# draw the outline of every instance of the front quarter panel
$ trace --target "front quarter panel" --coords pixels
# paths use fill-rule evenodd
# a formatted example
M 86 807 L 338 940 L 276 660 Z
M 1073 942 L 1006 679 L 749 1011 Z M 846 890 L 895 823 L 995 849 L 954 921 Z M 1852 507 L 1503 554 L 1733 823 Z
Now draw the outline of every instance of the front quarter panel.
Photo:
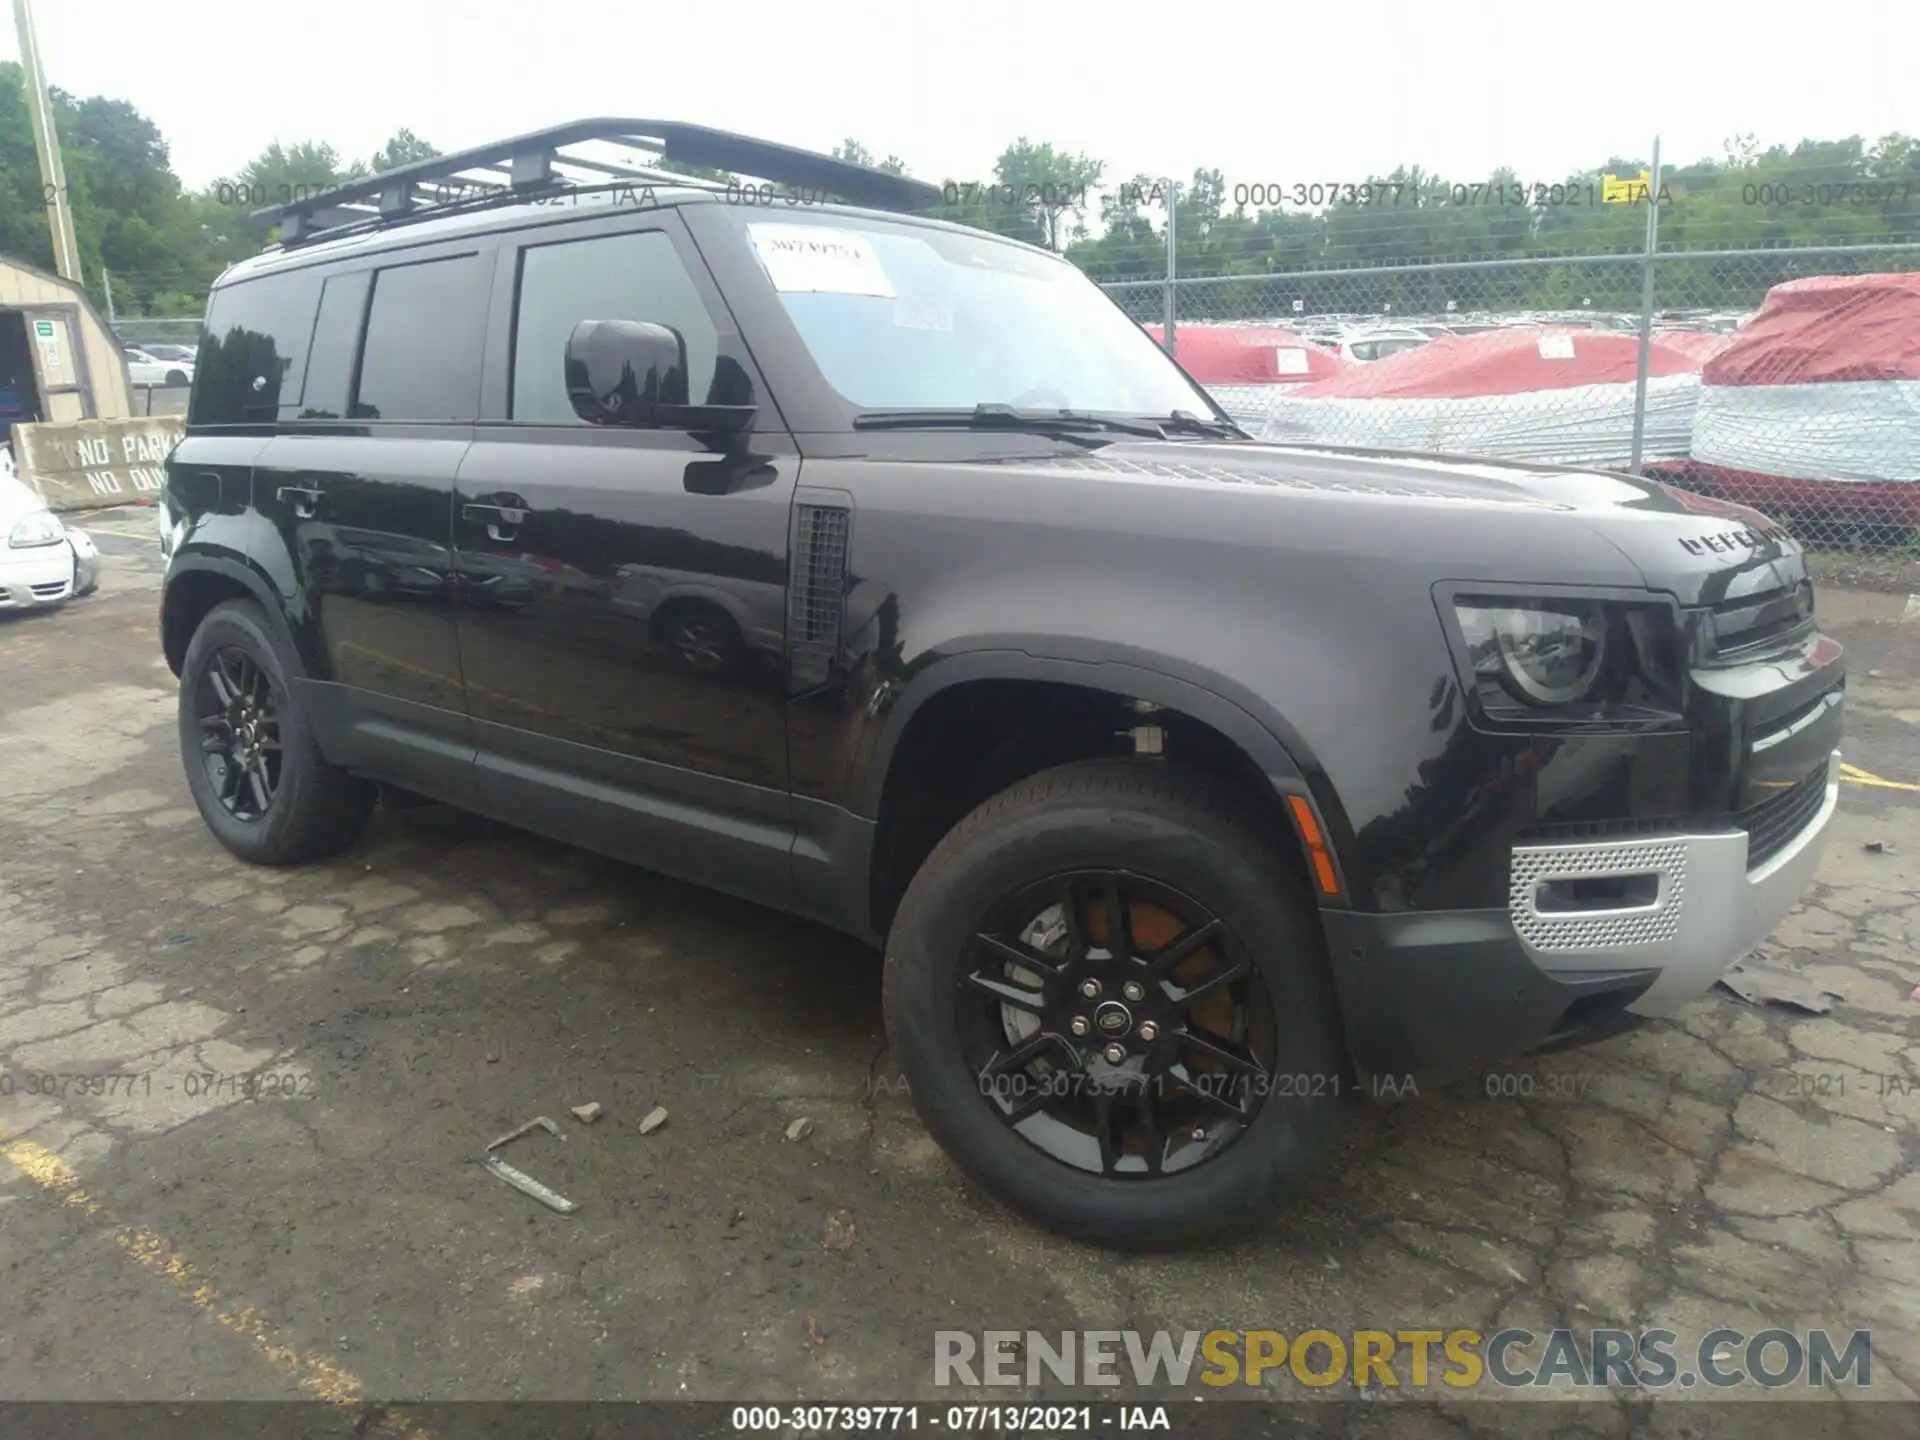
M 1457 890 L 1488 887 L 1486 876 L 1453 876 L 1434 848 L 1434 817 L 1467 809 L 1515 829 L 1532 817 L 1536 770 L 1513 761 L 1530 743 L 1484 736 L 1468 726 L 1431 590 L 1439 579 L 1637 585 L 1640 576 L 1622 554 L 1548 506 L 1256 488 L 1054 465 L 875 464 L 826 458 L 807 462 L 810 482 L 853 495 L 847 632 L 862 639 L 853 664 L 864 675 L 858 702 L 844 706 L 836 770 L 795 776 L 800 791 L 873 817 L 893 747 L 918 706 L 946 684 L 994 669 L 987 655 L 1124 667 L 1169 684 L 1206 698 L 1230 739 L 1233 715 L 1271 739 L 1285 761 L 1253 756 L 1271 776 L 1289 764 L 1304 777 L 1329 826 L 1355 904 L 1365 909 L 1477 902 Z

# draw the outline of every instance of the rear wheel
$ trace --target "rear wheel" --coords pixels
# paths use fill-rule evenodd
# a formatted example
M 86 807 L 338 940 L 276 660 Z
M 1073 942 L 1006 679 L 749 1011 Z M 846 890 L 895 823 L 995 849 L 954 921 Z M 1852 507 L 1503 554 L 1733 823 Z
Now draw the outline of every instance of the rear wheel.
M 1317 915 L 1293 867 L 1259 826 L 1202 778 L 1117 761 L 1071 764 L 1022 782 L 977 809 L 941 843 L 907 890 L 890 935 L 885 971 L 887 1031 L 925 1124 L 965 1171 L 1010 1205 L 1058 1231 L 1128 1248 L 1165 1248 L 1261 1227 L 1325 1154 L 1350 1089 Z
M 332 854 L 351 845 L 364 829 L 377 796 L 374 788 L 324 760 L 289 681 L 302 675 L 296 651 L 270 625 L 264 612 L 251 601 L 228 601 L 210 611 L 191 638 L 182 666 L 178 724 L 182 755 L 193 800 L 209 828 L 225 847 L 247 862 L 274 865 L 296 863 Z

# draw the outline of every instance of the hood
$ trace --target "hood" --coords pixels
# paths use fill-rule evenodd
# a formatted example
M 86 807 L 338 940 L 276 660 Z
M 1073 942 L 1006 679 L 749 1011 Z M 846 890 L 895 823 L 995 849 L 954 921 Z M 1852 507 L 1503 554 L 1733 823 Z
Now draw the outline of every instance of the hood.
M 1126 440 L 1085 455 L 1016 463 L 1064 473 L 1102 473 L 1123 480 L 1299 493 L 1397 498 L 1489 509 L 1488 525 L 1498 525 L 1497 511 L 1561 512 L 1626 557 L 1642 573 L 1649 588 L 1673 593 L 1684 605 L 1710 605 L 1795 586 L 1806 577 L 1801 544 L 1757 511 L 1624 473 L 1389 450 Z
M 6 470 L 0 468 L 0 544 L 4 544 L 5 537 L 19 521 L 28 514 L 47 509 L 47 505 L 31 488 Z

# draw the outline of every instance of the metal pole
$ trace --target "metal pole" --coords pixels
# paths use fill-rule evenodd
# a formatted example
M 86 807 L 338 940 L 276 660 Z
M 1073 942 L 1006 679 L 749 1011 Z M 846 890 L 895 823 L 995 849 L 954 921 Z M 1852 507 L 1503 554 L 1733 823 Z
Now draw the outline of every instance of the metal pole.
M 117 334 L 117 320 L 111 283 L 110 272 L 103 266 L 102 276 L 108 323 L 110 329 L 115 329 Z
M 53 112 L 42 72 L 29 0 L 14 0 L 14 11 L 27 99 L 49 220 L 56 271 L 62 277 L 79 284 L 81 277 L 79 257 Z
M 1166 270 L 1163 304 L 1163 347 L 1170 356 L 1176 354 L 1176 284 L 1177 278 L 1176 239 L 1177 183 L 1169 177 L 1167 181 Z
M 1647 385 L 1650 367 L 1651 327 L 1656 288 L 1655 275 L 1658 217 L 1658 196 L 1661 184 L 1660 140 L 1654 138 L 1644 250 L 1642 260 L 1643 276 L 1630 467 L 1631 473 L 1638 474 L 1642 471 Z

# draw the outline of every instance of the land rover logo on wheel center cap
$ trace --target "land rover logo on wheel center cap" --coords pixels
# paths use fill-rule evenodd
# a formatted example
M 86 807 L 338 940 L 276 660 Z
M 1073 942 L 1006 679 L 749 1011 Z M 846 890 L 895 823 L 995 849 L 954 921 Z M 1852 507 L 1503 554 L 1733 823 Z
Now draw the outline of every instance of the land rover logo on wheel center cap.
M 1095 1012 L 1094 1023 L 1102 1033 L 1113 1035 L 1120 1034 L 1130 1027 L 1132 1018 L 1126 1007 L 1117 1002 L 1109 1001 L 1098 1007 Z

